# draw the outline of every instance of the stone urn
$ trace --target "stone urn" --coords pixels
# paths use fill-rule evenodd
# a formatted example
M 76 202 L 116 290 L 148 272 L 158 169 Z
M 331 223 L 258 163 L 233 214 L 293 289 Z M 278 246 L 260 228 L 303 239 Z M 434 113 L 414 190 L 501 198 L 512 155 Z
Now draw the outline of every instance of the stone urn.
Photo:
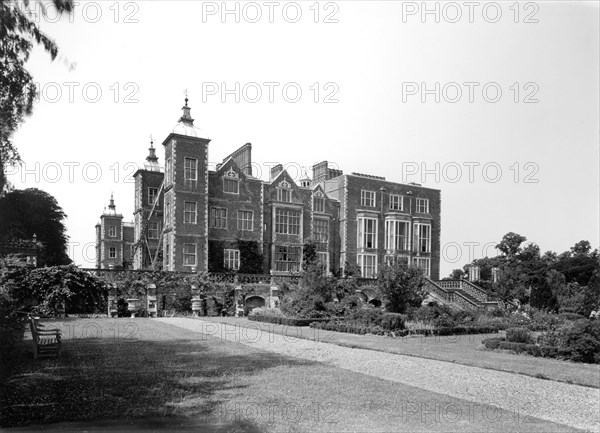
M 150 294 L 147 298 L 147 308 L 148 314 L 150 318 L 156 318 L 157 316 L 157 297 L 155 296 L 150 296 Z
M 108 299 L 108 317 L 112 318 L 117 316 L 118 312 L 117 305 L 117 300 L 115 296 L 109 294 Z
M 127 299 L 128 306 L 128 310 L 131 314 L 131 318 L 135 318 L 137 313 L 139 312 L 141 306 L 141 302 L 140 299 L 134 298 L 129 298 L 131 299 Z
M 201 309 L 202 311 L 202 300 L 199 296 L 195 296 L 191 298 L 192 307 L 193 317 L 198 317 L 200 314 Z

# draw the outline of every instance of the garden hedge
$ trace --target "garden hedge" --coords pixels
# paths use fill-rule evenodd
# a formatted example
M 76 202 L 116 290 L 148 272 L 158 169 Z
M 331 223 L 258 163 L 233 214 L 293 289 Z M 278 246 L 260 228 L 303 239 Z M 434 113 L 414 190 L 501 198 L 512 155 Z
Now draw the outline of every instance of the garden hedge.
M 273 316 L 257 315 L 250 315 L 247 316 L 249 320 L 269 323 L 278 324 L 289 326 L 308 326 L 312 323 L 317 322 L 326 322 L 332 319 L 330 318 L 314 318 L 310 319 L 304 318 L 294 318 Z
M 491 338 L 485 340 L 482 342 L 487 349 L 494 350 L 508 350 L 513 351 L 518 354 L 526 353 L 532 356 L 548 358 L 571 359 L 571 350 L 549 346 L 539 346 L 535 344 L 512 342 L 507 341 L 503 338 Z
M 462 335 L 486 333 L 498 333 L 498 327 L 467 326 L 447 327 L 432 329 L 405 330 L 388 331 L 379 326 L 372 326 L 358 325 L 347 322 L 327 322 L 323 323 L 315 321 L 308 326 L 319 329 L 341 332 L 360 334 L 365 334 L 369 333 L 377 335 L 385 335 L 399 337 L 415 334 L 423 335 L 436 336 Z

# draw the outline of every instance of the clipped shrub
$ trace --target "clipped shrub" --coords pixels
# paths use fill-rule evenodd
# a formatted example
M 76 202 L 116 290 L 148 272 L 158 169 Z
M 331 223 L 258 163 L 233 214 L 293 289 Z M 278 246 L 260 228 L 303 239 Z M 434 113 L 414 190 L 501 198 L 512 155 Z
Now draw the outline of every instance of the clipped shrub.
M 331 320 L 328 318 L 314 318 L 310 319 L 304 318 L 297 318 L 283 317 L 273 316 L 253 315 L 249 315 L 248 319 L 252 321 L 256 321 L 277 324 L 288 326 L 309 326 L 311 323 L 321 321 L 325 322 Z
M 501 338 L 489 338 L 491 339 L 486 339 L 482 341 L 482 343 L 486 348 L 491 350 L 495 350 L 499 348 L 501 343 L 505 340 Z
M 508 328 L 506 331 L 506 339 L 508 342 L 521 343 L 527 344 L 532 343 L 532 337 L 530 331 L 524 328 Z
M 425 322 L 418 320 L 407 320 L 404 325 L 405 329 L 409 330 L 410 331 L 423 330 L 425 329 L 430 330 L 434 329 L 434 325 L 429 322 Z
M 414 330 L 405 329 L 387 330 L 378 325 L 372 326 L 367 326 L 355 324 L 350 322 L 336 321 L 328 322 L 312 322 L 309 326 L 314 328 L 347 333 L 363 334 L 368 333 L 378 335 L 383 335 L 395 337 L 404 337 L 411 334 L 434 336 L 464 335 L 469 334 L 494 333 L 499 331 L 495 328 L 478 327 L 474 326 L 433 329 L 412 329 Z
M 386 313 L 382 315 L 381 324 L 381 328 L 389 331 L 405 329 L 404 328 L 407 317 L 405 315 L 397 313 Z
M 282 309 L 277 308 L 263 307 L 253 308 L 249 315 L 252 316 L 256 315 L 261 316 L 282 317 L 284 316 L 281 310 Z
M 353 310 L 347 315 L 347 319 L 356 322 L 356 324 L 373 326 L 380 325 L 384 314 L 382 310 L 372 307 L 367 307 L 367 306 L 359 309 Z

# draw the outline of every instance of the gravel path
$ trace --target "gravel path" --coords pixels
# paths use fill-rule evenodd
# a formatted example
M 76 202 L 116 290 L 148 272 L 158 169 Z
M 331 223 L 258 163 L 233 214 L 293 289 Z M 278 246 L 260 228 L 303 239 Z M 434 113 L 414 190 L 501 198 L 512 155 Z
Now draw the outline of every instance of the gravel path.
M 591 388 L 529 377 L 521 375 L 440 361 L 339 346 L 331 344 L 289 337 L 265 332 L 258 334 L 255 330 L 195 319 L 175 318 L 162 318 L 157 320 L 176 326 L 232 342 L 239 343 L 279 354 L 330 364 L 336 367 L 411 386 L 477 403 L 487 404 L 505 410 L 582 429 L 596 432 L 600 431 L 600 389 Z

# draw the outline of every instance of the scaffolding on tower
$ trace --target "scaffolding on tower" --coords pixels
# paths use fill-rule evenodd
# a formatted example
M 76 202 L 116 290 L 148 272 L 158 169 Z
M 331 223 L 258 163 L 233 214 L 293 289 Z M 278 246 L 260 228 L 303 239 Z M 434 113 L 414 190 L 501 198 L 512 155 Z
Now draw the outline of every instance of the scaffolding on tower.
M 142 222 L 138 238 L 133 245 L 132 250 L 132 260 L 134 259 L 138 249 L 142 247 L 144 243 L 151 261 L 150 265 L 153 271 L 156 270 L 156 264 L 162 244 L 162 240 L 165 229 L 165 225 L 164 223 L 158 240 L 156 251 L 153 257 L 148 240 L 147 231 L 146 231 L 149 223 L 153 215 L 158 202 L 164 188 L 164 179 L 161 183 L 152 207 L 146 218 L 142 209 L 141 214 Z M 143 267 L 143 251 L 140 257 L 140 267 Z

